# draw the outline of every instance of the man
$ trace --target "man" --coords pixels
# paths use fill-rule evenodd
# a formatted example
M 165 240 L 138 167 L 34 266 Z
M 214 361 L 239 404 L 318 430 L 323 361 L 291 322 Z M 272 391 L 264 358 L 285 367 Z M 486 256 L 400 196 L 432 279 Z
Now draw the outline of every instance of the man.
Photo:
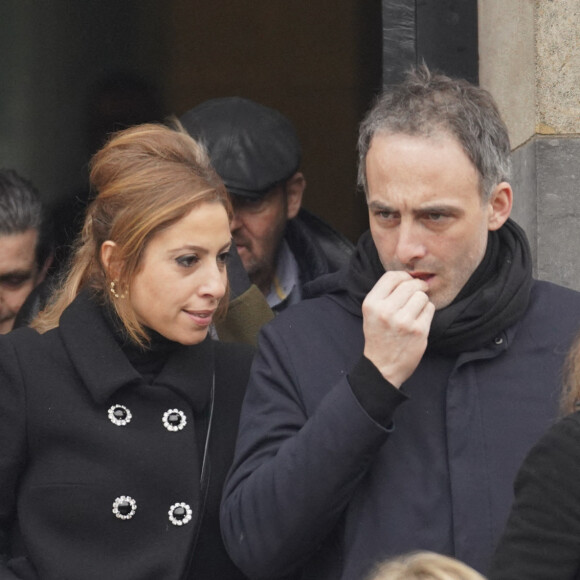
M 314 215 L 300 208 L 307 181 L 300 170 L 301 148 L 297 135 L 290 121 L 278 111 L 241 97 L 230 97 L 209 100 L 185 113 L 180 120 L 186 130 L 207 147 L 213 166 L 223 180 L 232 197 L 234 216 L 231 226 L 233 239 L 242 262 L 251 282 L 262 292 L 271 308 L 277 312 L 301 300 L 303 285 L 323 274 L 336 271 L 347 262 L 353 248 L 348 240 Z
M 512 500 L 512 481 L 522 458 L 556 415 L 563 359 L 580 322 L 580 294 L 549 283 L 532 280 L 530 252 L 524 232 L 509 219 L 513 192 L 508 180 L 510 147 L 507 131 L 488 92 L 464 82 L 434 75 L 422 66 L 378 100 L 361 125 L 359 144 L 359 176 L 369 207 L 370 231 L 362 235 L 349 269 L 312 283 L 320 296 L 303 302 L 263 328 L 242 412 L 236 455 L 222 504 L 222 532 L 232 558 L 250 577 L 271 579 L 297 573 L 300 578 L 360 580 L 382 559 L 414 550 L 428 550 L 453 556 L 484 573 Z
M 17 313 L 32 290 L 43 281 L 52 262 L 53 250 L 50 231 L 39 195 L 34 185 L 12 170 L 0 170 L 0 334 L 5 334 L 12 330 Z

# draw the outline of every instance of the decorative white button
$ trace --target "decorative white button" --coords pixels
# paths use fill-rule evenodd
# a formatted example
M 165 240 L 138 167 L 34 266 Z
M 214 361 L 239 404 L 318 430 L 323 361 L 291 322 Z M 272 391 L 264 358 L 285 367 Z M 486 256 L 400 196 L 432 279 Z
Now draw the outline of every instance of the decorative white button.
M 187 524 L 192 518 L 192 511 L 189 505 L 185 503 L 181 502 L 180 503 L 176 503 L 171 506 L 168 513 L 169 519 L 173 525 L 180 526 Z
M 162 419 L 164 427 L 168 430 L 173 432 L 181 430 L 185 427 L 187 421 L 185 413 L 180 410 L 176 409 L 168 409 L 164 414 Z
M 123 520 L 127 520 L 132 518 L 136 511 L 137 505 L 134 499 L 129 496 L 121 496 L 116 498 L 113 504 L 113 512 L 116 517 Z
M 119 426 L 124 426 L 128 424 L 132 418 L 132 414 L 128 408 L 123 405 L 118 404 L 112 406 L 108 411 L 108 416 L 112 423 Z

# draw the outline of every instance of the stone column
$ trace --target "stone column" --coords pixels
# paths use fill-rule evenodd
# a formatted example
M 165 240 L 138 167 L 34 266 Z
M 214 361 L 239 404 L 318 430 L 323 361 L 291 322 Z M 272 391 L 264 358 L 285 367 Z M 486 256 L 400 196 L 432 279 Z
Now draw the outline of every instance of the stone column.
M 512 144 L 514 169 L 512 181 L 515 197 L 513 216 L 528 233 L 534 259 L 534 272 L 537 277 L 580 290 L 580 0 L 478 0 L 479 42 L 480 64 L 479 74 L 480 84 L 494 95 L 509 129 Z

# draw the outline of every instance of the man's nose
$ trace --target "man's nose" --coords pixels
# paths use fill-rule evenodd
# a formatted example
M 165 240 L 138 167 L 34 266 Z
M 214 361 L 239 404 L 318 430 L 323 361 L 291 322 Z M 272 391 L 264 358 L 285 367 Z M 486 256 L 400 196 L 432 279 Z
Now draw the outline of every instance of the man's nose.
M 422 258 L 426 255 L 426 249 L 420 227 L 420 225 L 413 223 L 401 223 L 398 229 L 398 236 L 396 250 L 396 257 L 401 264 L 410 264 Z
M 242 224 L 242 221 L 239 212 L 234 210 L 233 215 L 233 217 L 230 226 L 230 231 L 234 231 L 241 228 Z

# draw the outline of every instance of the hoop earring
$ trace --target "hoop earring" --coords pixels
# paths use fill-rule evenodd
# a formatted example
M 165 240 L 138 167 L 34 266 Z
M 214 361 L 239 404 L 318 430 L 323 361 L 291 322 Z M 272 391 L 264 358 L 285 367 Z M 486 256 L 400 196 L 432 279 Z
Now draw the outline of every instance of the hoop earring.
M 116 290 L 115 285 L 116 287 L 116 282 L 111 280 L 110 285 L 110 290 L 114 297 L 118 299 L 123 299 L 127 296 L 123 293 L 119 294 Z

